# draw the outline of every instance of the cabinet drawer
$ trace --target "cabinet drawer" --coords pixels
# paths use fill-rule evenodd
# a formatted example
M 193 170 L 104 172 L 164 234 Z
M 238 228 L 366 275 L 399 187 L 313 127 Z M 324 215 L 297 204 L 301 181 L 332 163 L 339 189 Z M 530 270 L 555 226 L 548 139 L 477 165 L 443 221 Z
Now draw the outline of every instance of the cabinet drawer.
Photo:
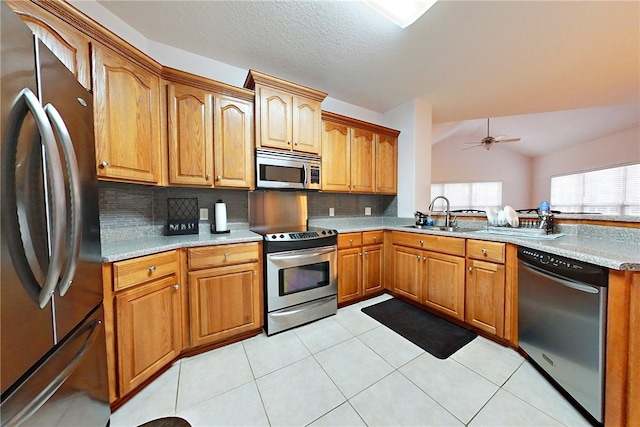
M 146 256 L 128 260 L 115 262 L 113 263 L 114 289 L 116 291 L 124 289 L 158 278 L 177 272 L 178 266 L 177 250 L 167 252 Z
M 464 256 L 465 252 L 465 239 L 452 237 L 416 233 L 396 232 L 392 232 L 392 240 L 393 244 L 423 249 L 430 251 L 449 254 L 459 256 Z
M 503 243 L 475 240 L 468 239 L 467 242 L 467 257 L 476 259 L 501 263 L 505 263 L 505 244 Z
M 358 232 L 359 233 L 354 233 L 338 234 L 338 248 L 341 249 L 360 247 L 362 244 L 362 233 Z
M 383 231 L 368 231 L 362 233 L 362 244 L 365 245 L 381 244 L 383 243 L 384 233 Z
M 259 257 L 259 251 L 258 242 L 253 243 L 249 243 L 209 246 L 188 249 L 188 265 L 190 270 L 229 265 L 258 261 Z

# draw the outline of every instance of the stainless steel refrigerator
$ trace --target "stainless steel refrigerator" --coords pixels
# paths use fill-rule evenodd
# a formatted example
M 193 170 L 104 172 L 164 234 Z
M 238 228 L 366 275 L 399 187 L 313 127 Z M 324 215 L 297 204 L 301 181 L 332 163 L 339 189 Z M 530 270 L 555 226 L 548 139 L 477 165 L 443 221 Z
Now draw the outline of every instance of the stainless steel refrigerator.
M 110 416 L 102 301 L 101 255 L 93 125 L 92 97 L 5 3 L 1 2 L 1 167 L 0 171 L 1 263 L 0 301 L 1 389 L 0 418 L 2 425 L 25 425 L 106 426 Z

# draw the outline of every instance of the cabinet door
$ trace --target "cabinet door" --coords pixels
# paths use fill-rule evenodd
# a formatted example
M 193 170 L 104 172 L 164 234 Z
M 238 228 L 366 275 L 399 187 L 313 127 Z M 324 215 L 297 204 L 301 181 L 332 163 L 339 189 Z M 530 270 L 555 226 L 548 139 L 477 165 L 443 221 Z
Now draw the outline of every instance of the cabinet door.
M 86 36 L 65 22 L 49 13 L 30 1 L 9 1 L 8 3 L 18 14 L 21 18 L 41 40 L 55 55 L 75 76 L 78 81 L 87 89 L 91 89 L 90 64 L 90 42 Z
M 416 249 L 400 246 L 393 246 L 394 282 L 394 288 L 395 292 L 420 303 L 422 299 L 422 285 L 424 281 L 422 277 L 422 251 Z
M 228 97 L 215 95 L 214 137 L 215 187 L 222 187 L 243 188 L 248 189 L 254 187 L 254 173 L 255 167 L 253 147 L 253 103 Z
M 93 50 L 94 108 L 98 177 L 133 182 L 158 183 L 160 178 L 160 108 L 159 93 L 160 89 L 159 78 L 104 47 L 95 45 Z
M 189 287 L 189 301 L 191 345 L 197 346 L 221 341 L 238 334 L 260 328 L 262 324 L 261 286 L 259 275 L 259 263 L 254 263 L 216 268 L 188 273 Z
M 118 368 L 120 395 L 125 395 L 178 356 L 181 351 L 180 340 L 181 334 L 180 325 L 181 299 L 176 276 L 172 275 L 121 293 L 116 296 L 116 312 Z
M 269 88 L 261 87 L 259 89 L 261 106 L 259 111 L 260 117 L 260 129 L 255 131 L 259 132 L 260 137 L 257 145 L 261 147 L 273 148 L 291 150 L 292 133 L 292 114 L 293 96 L 285 92 Z
M 297 96 L 293 96 L 292 124 L 293 150 L 307 153 L 320 154 L 321 136 L 321 106 L 320 102 Z
M 350 152 L 350 130 L 347 126 L 325 121 L 323 122 L 322 145 L 322 172 L 321 176 L 322 184 L 322 190 L 327 191 L 333 191 L 350 192 L 350 186 L 351 177 Z
M 169 182 L 172 184 L 209 186 L 213 184 L 212 176 L 213 170 L 213 100 L 212 95 L 203 90 L 180 84 L 167 84 L 167 109 L 168 131 L 169 161 Z
M 351 170 L 351 192 L 374 192 L 375 166 L 375 155 L 374 136 L 373 132 L 363 130 L 355 128 L 352 131 L 352 135 L 350 152 Z
M 464 302 L 465 262 L 464 258 L 443 254 L 428 252 L 426 259 L 426 276 L 427 280 L 424 290 L 424 304 L 425 304 L 460 320 L 464 320 Z
M 360 247 L 355 248 L 338 250 L 338 302 L 340 303 L 355 299 L 362 295 L 362 252 Z
M 376 136 L 376 192 L 384 194 L 397 194 L 397 138 L 381 134 Z
M 503 338 L 504 324 L 505 273 L 505 267 L 502 265 L 472 260 L 467 260 L 466 287 L 466 297 L 465 314 L 466 322 L 483 330 Z
M 383 254 L 383 244 L 378 245 L 364 246 L 363 249 L 363 294 L 365 295 L 383 290 L 383 263 L 384 259 Z

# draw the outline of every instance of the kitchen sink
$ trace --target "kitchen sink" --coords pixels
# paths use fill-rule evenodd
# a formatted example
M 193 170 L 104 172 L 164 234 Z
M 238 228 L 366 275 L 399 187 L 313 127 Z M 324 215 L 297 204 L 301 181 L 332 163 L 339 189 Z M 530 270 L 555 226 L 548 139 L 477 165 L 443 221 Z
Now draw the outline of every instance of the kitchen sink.
M 405 228 L 410 228 L 424 230 L 443 231 L 460 233 L 463 232 L 474 232 L 479 230 L 471 228 L 455 227 L 433 226 L 429 226 L 417 225 L 413 224 L 411 225 L 401 226 Z

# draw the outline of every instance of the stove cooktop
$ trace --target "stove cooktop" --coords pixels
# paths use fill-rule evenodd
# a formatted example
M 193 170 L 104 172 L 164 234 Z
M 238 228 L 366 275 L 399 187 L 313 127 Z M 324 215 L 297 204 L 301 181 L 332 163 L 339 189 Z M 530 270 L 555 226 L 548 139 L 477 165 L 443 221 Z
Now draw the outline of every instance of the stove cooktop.
M 264 240 L 271 242 L 299 241 L 319 239 L 338 235 L 338 231 L 333 229 L 313 228 L 294 230 L 288 230 L 280 228 L 270 228 L 266 229 L 256 229 L 250 230 L 264 236 Z

